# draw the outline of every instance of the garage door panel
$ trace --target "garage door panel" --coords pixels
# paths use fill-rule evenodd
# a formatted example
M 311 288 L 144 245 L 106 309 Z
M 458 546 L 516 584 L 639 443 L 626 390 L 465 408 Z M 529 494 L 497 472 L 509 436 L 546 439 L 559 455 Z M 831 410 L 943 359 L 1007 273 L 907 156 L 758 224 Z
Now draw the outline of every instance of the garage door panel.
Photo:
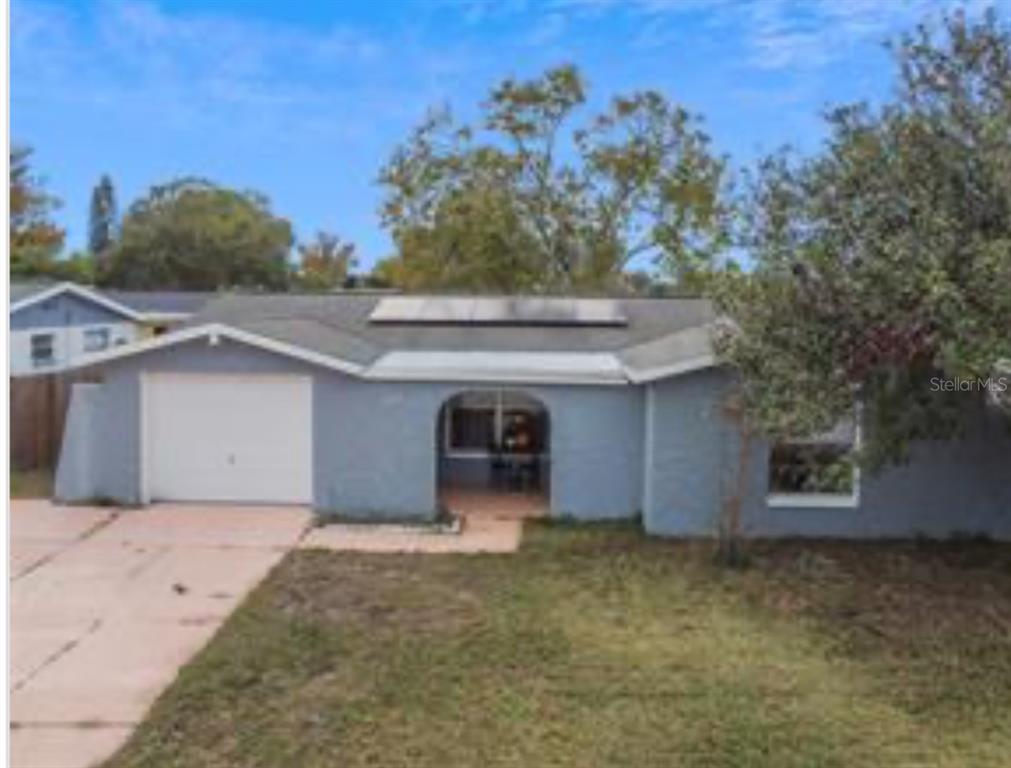
M 160 374 L 149 376 L 145 386 L 147 468 L 150 493 L 152 500 L 226 501 L 276 503 L 309 503 L 311 495 L 311 381 L 306 377 L 287 376 Z

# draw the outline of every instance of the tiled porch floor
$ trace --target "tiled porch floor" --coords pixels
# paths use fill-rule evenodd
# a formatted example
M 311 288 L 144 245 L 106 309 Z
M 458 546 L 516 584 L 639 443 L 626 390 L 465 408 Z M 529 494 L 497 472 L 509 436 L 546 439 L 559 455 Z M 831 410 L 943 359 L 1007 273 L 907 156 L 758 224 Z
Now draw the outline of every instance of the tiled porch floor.
M 523 521 L 548 515 L 548 500 L 545 494 L 494 491 L 475 489 L 450 488 L 440 491 L 440 502 L 456 516 L 463 518 L 459 531 L 454 533 L 385 524 L 330 524 L 310 530 L 300 543 L 302 548 L 379 553 L 505 553 L 516 551 L 521 541 Z
M 517 492 L 464 488 L 447 488 L 440 491 L 440 502 L 455 515 L 471 520 L 491 519 L 498 520 L 524 520 L 548 516 L 548 499 L 544 493 Z

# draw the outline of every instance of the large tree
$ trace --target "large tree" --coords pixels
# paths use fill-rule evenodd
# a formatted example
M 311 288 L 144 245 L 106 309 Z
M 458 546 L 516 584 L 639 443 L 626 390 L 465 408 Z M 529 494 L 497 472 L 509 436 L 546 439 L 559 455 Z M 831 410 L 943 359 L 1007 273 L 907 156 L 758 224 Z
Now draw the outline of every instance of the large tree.
M 233 287 L 279 290 L 287 288 L 289 267 L 288 260 L 293 238 L 289 222 L 272 214 L 267 199 L 259 194 L 228 189 L 200 179 L 181 179 L 152 189 L 147 196 L 132 204 L 123 219 L 118 240 L 100 266 L 99 280 L 104 285 L 133 289 L 169 289 L 214 290 Z
M 320 230 L 312 241 L 298 244 L 299 261 L 293 272 L 293 287 L 306 291 L 329 291 L 343 287 L 348 283 L 351 273 L 357 263 L 354 244 L 343 240 L 335 234 Z
M 43 181 L 33 173 L 29 160 L 32 152 L 30 148 L 22 146 L 13 148 L 10 155 L 9 201 L 10 211 L 9 230 L 10 244 L 10 271 L 12 277 L 29 277 L 49 274 L 64 241 L 64 230 L 56 225 L 51 219 L 52 212 L 58 207 L 59 201 L 45 190 Z
M 957 14 L 947 19 L 940 34 L 922 26 L 893 46 L 899 74 L 895 97 L 876 109 L 863 104 L 836 109 L 828 115 L 829 138 L 821 153 L 803 160 L 783 154 L 765 161 L 752 186 L 748 235 L 754 270 L 729 277 L 718 289 L 720 303 L 732 321 L 722 339 L 722 350 L 741 373 L 743 414 L 751 427 L 773 436 L 810 434 L 826 429 L 862 404 L 865 427 L 863 459 L 872 466 L 904 459 L 913 439 L 953 437 L 963 427 L 967 394 L 938 386 L 939 379 L 987 380 L 1011 361 L 1011 35 L 992 12 L 976 22 Z
M 683 279 L 712 258 L 724 243 L 724 161 L 714 156 L 698 119 L 654 90 L 614 98 L 605 111 L 581 123 L 576 120 L 586 101 L 586 87 L 577 69 L 564 65 L 529 81 L 506 80 L 491 91 L 478 126 L 459 124 L 446 109 L 432 113 L 394 154 L 379 176 L 387 194 L 380 212 L 398 247 L 395 262 L 384 266 L 384 273 L 408 288 L 550 291 L 611 288 L 622 280 L 622 271 L 635 257 L 658 260 Z
M 111 178 L 107 175 L 103 174 L 92 192 L 89 210 L 89 224 L 88 239 L 89 251 L 97 258 L 101 258 L 113 243 L 116 237 L 118 224 L 118 211 L 115 191 Z

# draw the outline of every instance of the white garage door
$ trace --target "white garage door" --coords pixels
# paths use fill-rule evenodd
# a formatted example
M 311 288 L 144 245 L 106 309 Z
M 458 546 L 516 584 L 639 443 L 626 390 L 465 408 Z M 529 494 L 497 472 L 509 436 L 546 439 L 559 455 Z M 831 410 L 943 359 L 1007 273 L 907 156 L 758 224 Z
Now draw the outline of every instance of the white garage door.
M 150 500 L 254 502 L 259 503 L 309 503 L 311 496 L 312 459 L 311 382 L 308 377 L 256 375 L 151 374 L 146 377 L 144 385 L 146 480 Z

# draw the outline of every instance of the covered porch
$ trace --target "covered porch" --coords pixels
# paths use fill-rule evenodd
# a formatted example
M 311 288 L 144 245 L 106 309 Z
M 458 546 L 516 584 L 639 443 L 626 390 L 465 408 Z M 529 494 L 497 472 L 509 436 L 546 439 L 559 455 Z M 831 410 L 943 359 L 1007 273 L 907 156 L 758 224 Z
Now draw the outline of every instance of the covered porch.
M 520 520 L 535 519 L 548 516 L 550 504 L 547 495 L 542 492 L 506 492 L 457 487 L 440 489 L 439 505 L 457 517 L 469 519 Z
M 494 519 L 527 519 L 548 515 L 550 506 L 550 421 L 547 408 L 536 398 L 517 390 L 496 389 L 464 391 L 448 399 L 440 409 L 436 428 L 438 495 L 440 507 L 459 517 Z

